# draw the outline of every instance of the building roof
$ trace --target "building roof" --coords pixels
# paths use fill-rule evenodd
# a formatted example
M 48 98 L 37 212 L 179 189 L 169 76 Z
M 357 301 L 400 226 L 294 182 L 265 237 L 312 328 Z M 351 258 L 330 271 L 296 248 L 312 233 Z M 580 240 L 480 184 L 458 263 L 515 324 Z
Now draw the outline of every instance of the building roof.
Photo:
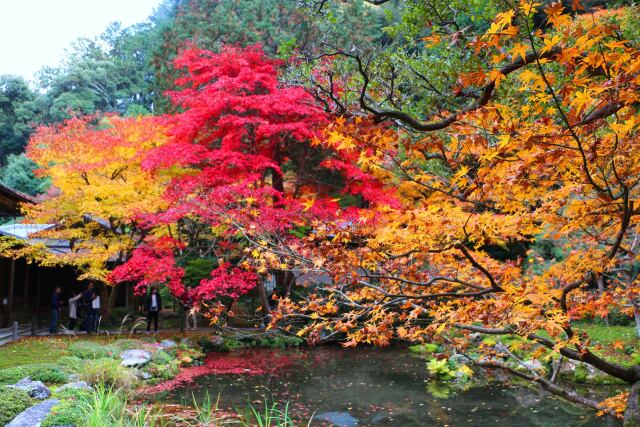
M 56 225 L 52 224 L 28 224 L 14 223 L 0 226 L 0 235 L 8 236 L 17 238 L 25 240 L 29 239 L 32 234 L 52 228 Z
M 13 189 L 0 183 L 0 216 L 17 216 L 20 214 L 19 203 L 36 203 L 36 201 L 33 197 Z

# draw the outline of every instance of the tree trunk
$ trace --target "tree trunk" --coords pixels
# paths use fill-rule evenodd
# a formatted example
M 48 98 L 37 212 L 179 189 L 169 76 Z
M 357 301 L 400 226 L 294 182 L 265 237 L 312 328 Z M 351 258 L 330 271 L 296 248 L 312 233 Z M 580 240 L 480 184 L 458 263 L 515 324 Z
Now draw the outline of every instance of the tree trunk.
M 600 295 L 603 295 L 605 290 L 604 285 L 604 275 L 600 275 L 600 276 L 597 280 L 597 284 Z M 604 318 L 604 322 L 607 327 L 610 326 L 609 317 L 608 313 Z
M 623 427 L 640 427 L 640 401 L 639 403 L 640 395 L 640 382 L 635 382 L 631 388 L 629 397 L 627 403 L 627 407 L 624 416 Z
M 107 303 L 103 309 L 103 314 L 105 318 L 108 318 L 113 309 L 114 308 L 117 301 L 118 291 L 119 285 L 114 285 L 116 286 L 109 286 L 110 290 L 108 297 Z
M 259 282 L 258 286 L 258 290 L 261 304 L 262 310 L 268 321 L 268 317 L 270 317 L 271 311 L 270 307 L 267 293 L 263 283 Z
M 640 337 L 640 307 L 635 303 L 633 303 L 634 309 L 634 315 L 636 330 L 638 337 Z

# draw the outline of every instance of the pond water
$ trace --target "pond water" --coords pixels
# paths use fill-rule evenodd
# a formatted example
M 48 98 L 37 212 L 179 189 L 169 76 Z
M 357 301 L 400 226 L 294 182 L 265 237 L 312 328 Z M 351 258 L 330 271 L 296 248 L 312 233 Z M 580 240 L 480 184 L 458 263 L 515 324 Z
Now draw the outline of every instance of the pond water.
M 307 421 L 315 411 L 313 426 L 337 426 L 344 427 L 367 426 L 515 426 L 575 427 L 580 426 L 618 426 L 613 420 L 596 418 L 594 412 L 547 395 L 535 388 L 495 382 L 491 385 L 471 388 L 454 394 L 440 383 L 429 381 L 426 376 L 425 360 L 401 348 L 377 349 L 368 348 L 348 349 L 325 347 L 312 349 L 265 350 L 255 349 L 211 356 L 209 362 L 216 374 L 197 377 L 192 382 L 165 393 L 161 400 L 186 404 L 203 399 L 208 392 L 214 402 L 219 395 L 219 407 L 226 409 L 245 408 L 249 402 L 261 409 L 265 398 L 270 402 L 290 402 L 289 413 L 296 418 Z

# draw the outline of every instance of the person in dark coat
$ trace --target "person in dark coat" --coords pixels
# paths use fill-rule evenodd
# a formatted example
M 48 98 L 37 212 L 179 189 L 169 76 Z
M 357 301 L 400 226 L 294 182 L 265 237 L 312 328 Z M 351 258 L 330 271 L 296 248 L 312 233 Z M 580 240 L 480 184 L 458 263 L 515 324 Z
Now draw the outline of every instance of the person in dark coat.
M 81 304 L 81 310 L 84 318 L 81 326 L 81 330 L 85 330 L 87 334 L 91 334 L 95 331 L 96 323 L 96 319 L 95 312 L 93 309 L 93 300 L 97 297 L 96 293 L 94 289 L 94 285 L 91 281 L 87 286 L 87 289 L 82 293 Z
M 51 300 L 51 322 L 49 330 L 50 334 L 58 334 L 58 322 L 60 318 L 60 314 L 62 305 L 61 294 L 61 287 L 56 287 L 52 295 Z
M 147 315 L 147 334 L 150 330 L 152 320 L 154 324 L 154 332 L 157 333 L 158 331 L 158 322 L 159 314 L 162 309 L 162 303 L 160 295 L 156 287 L 151 287 L 150 292 L 147 297 L 145 307 Z

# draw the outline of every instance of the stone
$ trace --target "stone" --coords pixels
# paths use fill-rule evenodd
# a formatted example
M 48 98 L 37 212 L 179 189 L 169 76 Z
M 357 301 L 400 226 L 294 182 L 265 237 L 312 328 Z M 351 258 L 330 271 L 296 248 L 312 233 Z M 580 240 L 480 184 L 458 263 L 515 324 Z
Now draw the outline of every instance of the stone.
M 151 359 L 152 355 L 149 351 L 141 349 L 134 349 L 130 350 L 124 350 L 120 355 L 121 360 L 122 358 L 121 364 L 122 366 L 131 367 L 142 366 L 147 364 Z
M 218 335 L 214 335 L 210 337 L 209 341 L 215 346 L 219 346 L 223 344 L 224 344 L 224 338 Z
M 494 348 L 497 354 L 505 355 L 509 355 L 510 352 L 508 348 L 503 344 L 499 342 L 494 345 Z
M 9 387 L 22 390 L 28 393 L 30 397 L 41 400 L 45 399 L 51 396 L 50 390 L 40 381 L 32 381 L 30 377 L 26 377 L 14 384 L 9 386 Z
M 180 345 L 187 347 L 192 347 L 194 346 L 193 341 L 189 338 L 182 338 L 180 341 Z
M 81 375 L 79 374 L 69 374 L 68 377 L 69 381 L 72 382 L 76 382 L 81 380 Z
M 319 420 L 327 421 L 335 426 L 340 427 L 355 427 L 359 425 L 359 420 L 347 412 L 329 411 L 331 412 L 324 412 L 316 415 L 315 418 Z
M 147 372 L 142 370 L 136 369 L 134 372 L 134 374 L 138 379 L 143 380 L 147 380 L 152 378 L 152 376 L 151 374 Z
M 169 348 L 173 348 L 177 346 L 177 344 L 174 340 L 166 339 L 165 339 L 160 342 L 160 347 L 167 349 Z
M 468 366 L 473 364 L 473 361 L 468 358 L 462 354 L 458 353 L 453 353 L 449 358 L 449 360 L 457 366 L 461 366 L 464 365 Z
M 85 381 L 74 381 L 76 382 L 71 382 L 63 385 L 58 388 L 57 391 L 61 391 L 69 389 L 78 390 L 82 390 L 91 391 L 95 390 Z
M 60 400 L 54 399 L 49 399 L 27 409 L 21 413 L 8 424 L 4 427 L 30 427 L 39 426 L 42 421 L 48 416 L 53 406 L 58 404 Z

